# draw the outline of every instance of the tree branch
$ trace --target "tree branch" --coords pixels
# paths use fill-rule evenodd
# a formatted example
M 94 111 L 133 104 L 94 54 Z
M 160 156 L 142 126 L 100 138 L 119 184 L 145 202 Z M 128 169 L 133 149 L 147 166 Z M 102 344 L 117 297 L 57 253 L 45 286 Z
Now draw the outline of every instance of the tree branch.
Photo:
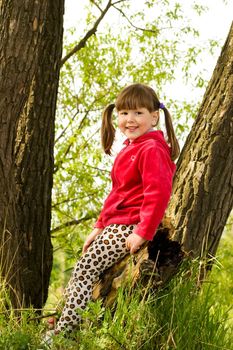
M 73 197 L 75 198 L 69 199 L 71 198 L 65 199 L 52 205 L 52 208 L 54 208 L 58 207 L 63 204 L 66 203 L 70 203 L 76 201 L 76 202 L 81 199 L 83 199 L 87 197 L 89 198 L 93 198 L 95 195 L 95 199 L 99 191 L 97 190 L 92 193 L 88 193 L 88 192 L 83 196 Z
M 116 4 L 126 1 L 124 0 L 119 0 L 117 1 L 113 3 L 112 2 L 112 6 L 116 5 Z
M 94 0 L 90 0 L 90 2 L 94 4 L 100 11 L 102 14 L 103 11 L 100 7 Z
M 81 222 L 86 221 L 92 219 L 97 215 L 95 213 L 91 215 L 86 215 L 86 216 L 79 219 L 75 219 L 67 222 L 56 227 L 49 232 L 52 234 L 61 230 L 67 227 L 68 227 L 80 224 Z
M 112 0 L 109 0 L 105 9 L 101 11 L 101 9 L 100 8 L 101 13 L 100 17 L 97 19 L 93 26 L 80 41 L 65 57 L 61 59 L 61 66 L 73 55 L 84 47 L 85 47 L 87 41 L 90 37 L 96 33 L 99 23 L 100 23 L 109 9 L 112 5 Z M 92 1 L 95 5 L 96 5 L 94 1 Z
M 158 33 L 158 29 L 156 30 L 148 29 L 135 26 L 131 21 L 125 14 L 122 10 L 115 6 L 115 5 L 117 2 L 116 3 L 112 5 L 115 9 L 121 13 L 121 14 L 127 21 L 131 26 L 137 30 L 139 30 L 145 32 L 149 32 L 157 35 Z
M 54 143 L 56 146 L 56 144 L 60 139 L 61 138 L 62 138 L 65 133 L 70 126 L 73 122 L 76 116 L 78 115 L 79 111 L 79 109 L 72 117 L 68 124 L 67 125 L 62 131 L 59 136 L 55 139 Z
M 78 110 L 78 113 L 83 114 L 81 113 L 86 113 L 80 122 L 80 123 L 76 131 L 75 131 L 73 136 L 77 136 L 79 131 L 80 131 L 82 127 L 84 122 L 87 118 L 89 113 L 92 111 L 97 111 L 101 110 L 99 108 L 95 109 L 91 109 L 92 105 L 93 107 L 97 101 L 101 100 L 104 96 L 101 95 L 99 98 L 95 98 L 93 102 L 91 103 L 90 108 L 90 109 L 83 111 Z M 67 147 L 65 153 L 64 151 L 63 159 L 58 162 L 58 163 L 54 165 L 54 175 L 59 169 L 59 168 L 64 162 L 68 153 L 69 153 L 71 147 L 74 143 L 74 141 L 72 141 Z M 75 116 L 71 119 L 73 120 Z M 72 125 L 72 122 L 71 124 L 68 125 Z

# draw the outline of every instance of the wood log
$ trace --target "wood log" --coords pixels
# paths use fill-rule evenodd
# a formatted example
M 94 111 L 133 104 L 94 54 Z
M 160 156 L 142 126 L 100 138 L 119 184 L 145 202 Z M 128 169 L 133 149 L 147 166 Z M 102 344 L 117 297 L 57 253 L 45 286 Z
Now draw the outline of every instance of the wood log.
M 139 281 L 143 287 L 149 287 L 155 291 L 165 285 L 171 277 L 175 275 L 179 268 L 180 264 L 186 255 L 180 243 L 169 238 L 174 235 L 174 230 L 170 223 L 169 219 L 165 218 L 159 227 L 152 242 L 148 242 L 134 255 L 128 255 L 108 269 L 101 275 L 99 281 L 95 286 L 93 292 L 93 299 L 95 300 L 101 298 L 105 306 L 110 306 L 114 303 L 117 293 L 118 288 L 127 284 L 130 283 L 133 289 Z

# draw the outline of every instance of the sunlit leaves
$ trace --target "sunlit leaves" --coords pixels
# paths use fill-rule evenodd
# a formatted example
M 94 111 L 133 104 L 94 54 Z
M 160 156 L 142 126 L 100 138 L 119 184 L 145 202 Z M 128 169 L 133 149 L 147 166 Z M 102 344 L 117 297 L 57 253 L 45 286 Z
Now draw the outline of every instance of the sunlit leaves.
M 199 101 L 191 100 L 187 101 L 183 99 L 176 101 L 169 86 L 177 79 L 189 79 L 197 88 L 204 88 L 206 81 L 199 70 L 193 69 L 199 64 L 199 57 L 203 48 L 195 41 L 199 34 L 197 30 L 191 26 L 184 9 L 179 2 L 165 0 L 161 1 L 150 0 L 137 2 L 131 1 L 125 1 L 117 2 L 115 7 L 111 8 L 100 25 L 96 33 L 89 38 L 84 47 L 69 59 L 62 68 L 61 72 L 57 111 L 56 130 L 54 187 L 53 194 L 53 229 L 67 222 L 82 219 L 79 225 L 68 226 L 60 231 L 56 231 L 57 243 L 70 248 L 66 251 L 72 252 L 75 238 L 78 245 L 86 233 L 90 230 L 110 188 L 110 170 L 113 159 L 103 155 L 100 143 L 100 130 L 102 109 L 108 104 L 114 102 L 119 90 L 129 83 L 136 82 L 143 82 L 153 86 L 161 99 L 165 102 L 172 114 L 177 133 L 180 138 L 185 138 L 198 108 Z M 80 27 L 77 31 L 73 29 L 64 38 L 64 52 L 65 56 L 80 41 L 96 20 L 106 5 L 106 1 L 86 1 L 82 5 L 82 11 L 77 14 L 77 21 L 80 21 Z M 203 4 L 194 3 L 194 11 L 199 13 L 204 10 Z M 216 46 L 216 42 L 212 42 L 211 47 L 213 51 Z M 187 46 L 186 37 L 189 43 Z

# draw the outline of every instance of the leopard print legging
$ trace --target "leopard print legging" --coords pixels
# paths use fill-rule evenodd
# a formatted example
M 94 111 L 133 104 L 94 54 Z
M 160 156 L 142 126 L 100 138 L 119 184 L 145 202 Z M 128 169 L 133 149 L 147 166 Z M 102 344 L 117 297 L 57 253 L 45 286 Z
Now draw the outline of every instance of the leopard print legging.
M 59 320 L 56 326 L 55 332 L 66 331 L 72 331 L 75 327 L 80 322 L 81 318 L 76 310 L 81 309 L 85 309 L 87 303 L 92 297 L 93 284 L 97 281 L 101 273 L 125 256 L 128 252 L 126 249 L 126 239 L 133 231 L 136 225 L 127 225 L 111 224 L 104 229 L 102 233 L 98 235 L 96 239 L 92 243 L 84 255 L 79 260 L 74 268 L 72 275 L 65 292 L 66 302 Z

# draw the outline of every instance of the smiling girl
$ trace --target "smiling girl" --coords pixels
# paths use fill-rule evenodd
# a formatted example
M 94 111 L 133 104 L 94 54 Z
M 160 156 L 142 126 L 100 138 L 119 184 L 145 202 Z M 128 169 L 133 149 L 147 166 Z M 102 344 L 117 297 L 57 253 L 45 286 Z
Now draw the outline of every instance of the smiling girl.
M 121 91 L 114 104 L 107 106 L 103 113 L 101 136 L 103 148 L 106 154 L 110 154 L 115 135 L 115 131 L 112 121 L 113 110 L 116 109 L 118 117 L 118 125 L 121 131 L 126 137 L 123 148 L 116 157 L 111 173 L 112 189 L 105 201 L 103 208 L 93 230 L 86 239 L 83 248 L 83 254 L 75 266 L 65 293 L 66 297 L 66 303 L 56 327 L 55 334 L 61 331 L 72 331 L 79 323 L 81 318 L 77 310 L 86 308 L 87 302 L 91 299 L 93 286 L 103 272 L 129 253 L 134 254 L 142 245 L 145 241 L 152 240 L 163 217 L 171 195 L 173 176 L 176 168 L 173 160 L 179 156 L 179 147 L 172 124 L 171 117 L 166 107 L 160 102 L 154 90 L 149 86 L 142 84 L 132 84 Z M 163 109 L 168 140 L 166 142 L 162 131 L 154 130 L 159 120 L 159 109 Z

